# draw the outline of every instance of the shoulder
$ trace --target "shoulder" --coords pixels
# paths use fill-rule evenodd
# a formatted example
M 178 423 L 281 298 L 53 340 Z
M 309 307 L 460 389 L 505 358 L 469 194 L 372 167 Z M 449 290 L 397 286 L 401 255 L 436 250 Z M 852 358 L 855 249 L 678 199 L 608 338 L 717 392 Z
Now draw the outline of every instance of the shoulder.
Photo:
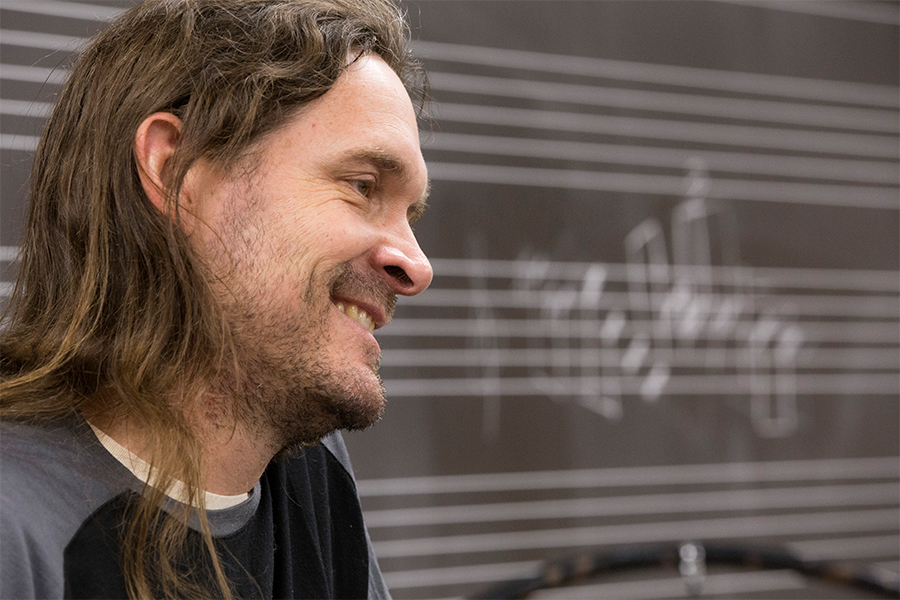
M 311 494 L 317 498 L 330 498 L 330 503 L 339 499 L 346 499 L 358 504 L 357 491 L 348 453 L 339 433 L 332 433 L 315 445 L 299 447 L 273 461 L 267 469 L 264 480 L 293 494 Z M 323 495 L 316 493 L 327 489 L 329 494 Z
M 76 419 L 67 419 L 45 424 L 33 424 L 0 422 L 0 495 L 6 501 L 30 500 L 42 505 L 46 502 L 53 503 L 54 496 L 71 500 L 73 495 L 91 497 L 92 487 L 105 490 L 111 485 L 115 473 L 121 474 L 119 463 L 105 451 L 84 421 Z M 35 491 L 53 492 L 42 497 L 33 495 Z
M 78 420 L 65 420 L 49 424 L 35 425 L 0 421 L 0 566 L 4 575 L 0 580 L 0 597 L 58 596 L 62 594 L 63 576 L 63 554 L 67 544 L 87 517 L 116 493 L 118 488 L 112 480 L 112 474 L 119 472 L 112 457 L 105 453 L 86 425 L 82 428 Z
M 339 431 L 335 431 L 324 438 L 321 442 L 321 446 L 329 452 L 334 457 L 347 473 L 351 479 L 355 481 L 348 451 L 341 435 Z
M 354 504 L 359 505 L 358 492 L 349 454 L 340 432 L 336 431 L 322 439 L 321 447 L 331 455 L 346 473 L 352 485 Z M 368 531 L 363 524 L 363 531 L 367 548 L 368 562 L 368 599 L 387 599 L 391 597 L 376 557 Z

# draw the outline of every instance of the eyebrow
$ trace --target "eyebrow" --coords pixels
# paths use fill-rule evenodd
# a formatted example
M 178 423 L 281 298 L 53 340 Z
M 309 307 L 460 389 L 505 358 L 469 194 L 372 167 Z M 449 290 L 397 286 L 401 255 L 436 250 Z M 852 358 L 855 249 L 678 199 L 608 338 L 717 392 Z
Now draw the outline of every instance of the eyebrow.
M 378 149 L 359 149 L 340 156 L 333 163 L 338 164 L 365 163 L 372 164 L 380 170 L 393 173 L 399 178 L 404 180 L 408 180 L 410 176 L 404 162 L 392 154 Z

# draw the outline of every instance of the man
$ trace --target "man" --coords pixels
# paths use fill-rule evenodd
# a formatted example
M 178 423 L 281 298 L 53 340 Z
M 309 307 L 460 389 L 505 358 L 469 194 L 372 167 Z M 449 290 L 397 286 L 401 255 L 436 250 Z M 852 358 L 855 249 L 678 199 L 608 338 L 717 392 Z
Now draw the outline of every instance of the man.
M 35 154 L 20 274 L 2 339 L 0 592 L 6 597 L 384 597 L 388 595 L 366 534 L 345 449 L 335 430 L 363 428 L 379 420 L 385 400 L 378 369 L 380 351 L 372 332 L 389 322 L 397 294 L 416 295 L 429 285 L 432 271 L 413 235 L 410 224 L 421 214 L 428 186 L 413 102 L 424 98 L 421 69 L 409 56 L 404 19 L 387 0 L 152 0 L 126 12 L 81 53 Z

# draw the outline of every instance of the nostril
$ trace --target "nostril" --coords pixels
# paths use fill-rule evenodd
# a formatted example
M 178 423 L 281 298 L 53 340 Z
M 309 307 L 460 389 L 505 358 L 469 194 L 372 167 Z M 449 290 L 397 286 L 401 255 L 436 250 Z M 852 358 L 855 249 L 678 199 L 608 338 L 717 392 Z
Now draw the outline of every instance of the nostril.
M 413 280 L 409 277 L 405 270 L 400 267 L 396 266 L 389 266 L 391 265 L 383 267 L 385 271 L 393 278 L 397 280 L 405 286 L 409 286 L 413 284 Z

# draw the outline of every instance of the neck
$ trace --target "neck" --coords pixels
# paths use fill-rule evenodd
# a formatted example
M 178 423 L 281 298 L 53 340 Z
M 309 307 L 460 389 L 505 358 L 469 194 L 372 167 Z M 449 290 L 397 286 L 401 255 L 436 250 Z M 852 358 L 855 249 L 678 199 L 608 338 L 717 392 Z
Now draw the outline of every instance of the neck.
M 259 436 L 251 435 L 245 427 L 238 426 L 233 428 L 213 428 L 202 436 L 204 457 L 203 461 L 205 486 L 207 491 L 220 494 L 234 494 L 249 491 L 255 485 L 278 450 L 270 447 Z
M 202 449 L 200 458 L 202 491 L 214 494 L 231 496 L 251 491 L 278 449 L 272 448 L 257 435 L 253 435 L 243 426 L 224 427 L 194 418 L 191 424 L 200 441 Z M 142 461 L 153 464 L 159 464 L 154 459 L 154 436 L 147 426 L 128 418 L 115 418 L 85 411 L 84 415 L 89 423 Z

